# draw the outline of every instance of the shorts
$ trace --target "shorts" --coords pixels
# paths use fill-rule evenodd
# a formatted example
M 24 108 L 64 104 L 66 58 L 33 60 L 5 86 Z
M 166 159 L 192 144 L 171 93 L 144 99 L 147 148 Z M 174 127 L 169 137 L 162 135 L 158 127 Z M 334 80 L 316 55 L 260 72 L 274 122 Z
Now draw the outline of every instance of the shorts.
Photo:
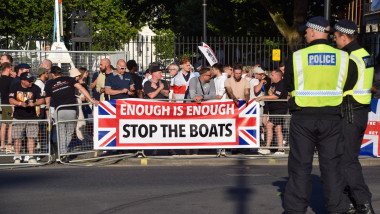
M 38 130 L 39 130 L 38 126 L 38 122 L 21 122 L 23 121 L 16 122 L 16 121 L 12 123 L 12 128 L 11 132 L 13 140 L 14 139 L 19 139 L 23 138 L 24 135 L 23 134 L 26 129 L 26 136 L 29 138 L 36 138 L 38 135 Z
M 3 106 L 2 109 L 2 120 L 12 120 L 12 107 L 10 106 Z M 7 122 L 5 121 L 1 123 L 11 124 L 13 122 L 9 121 Z
M 268 115 L 267 118 L 268 118 L 268 122 L 270 122 L 274 124 L 274 126 L 280 125 L 284 126 L 285 124 L 286 118 L 284 117 L 288 114 L 284 114 L 272 113 L 272 115 Z M 277 116 L 274 116 L 275 115 Z

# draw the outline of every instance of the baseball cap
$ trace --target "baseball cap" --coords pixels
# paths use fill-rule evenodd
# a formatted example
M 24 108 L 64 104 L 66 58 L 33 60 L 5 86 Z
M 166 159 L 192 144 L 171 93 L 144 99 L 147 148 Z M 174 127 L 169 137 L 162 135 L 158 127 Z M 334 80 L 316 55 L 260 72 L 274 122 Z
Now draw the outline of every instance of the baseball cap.
M 21 74 L 20 77 L 21 80 L 26 80 L 30 82 L 33 82 L 34 80 L 34 78 L 30 72 L 25 72 Z
M 309 28 L 322 32 L 327 33 L 331 32 L 325 29 L 329 26 L 329 21 L 324 18 L 320 16 L 315 16 L 317 17 L 313 17 L 308 20 L 307 23 L 299 28 L 299 31 L 304 31 L 308 28 Z
M 21 69 L 27 69 L 31 68 L 28 64 L 24 63 L 22 63 L 18 65 L 18 68 Z
M 151 74 L 158 71 L 162 71 L 162 69 L 158 66 L 153 66 L 150 71 Z
M 70 70 L 69 69 L 70 77 L 76 77 L 81 75 L 80 71 L 76 68 L 74 68 Z
M 257 67 L 253 69 L 253 73 L 260 74 L 261 74 L 265 73 L 263 69 L 261 67 Z
M 42 75 L 43 74 L 48 71 L 50 71 L 48 69 L 41 67 L 39 68 L 38 68 L 37 72 L 38 76 Z
M 345 34 L 352 35 L 356 34 L 357 32 L 357 25 L 353 22 L 349 20 L 345 19 L 343 19 L 336 23 L 335 25 L 332 29 L 332 32 L 338 31 Z

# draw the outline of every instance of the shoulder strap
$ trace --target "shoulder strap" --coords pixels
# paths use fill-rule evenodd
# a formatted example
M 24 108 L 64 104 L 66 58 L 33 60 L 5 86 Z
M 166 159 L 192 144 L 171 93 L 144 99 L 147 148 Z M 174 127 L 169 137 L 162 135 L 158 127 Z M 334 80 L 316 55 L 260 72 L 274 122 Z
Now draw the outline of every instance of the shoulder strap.
M 197 78 L 198 80 L 202 91 L 202 95 L 205 95 L 205 93 L 201 82 L 198 76 Z

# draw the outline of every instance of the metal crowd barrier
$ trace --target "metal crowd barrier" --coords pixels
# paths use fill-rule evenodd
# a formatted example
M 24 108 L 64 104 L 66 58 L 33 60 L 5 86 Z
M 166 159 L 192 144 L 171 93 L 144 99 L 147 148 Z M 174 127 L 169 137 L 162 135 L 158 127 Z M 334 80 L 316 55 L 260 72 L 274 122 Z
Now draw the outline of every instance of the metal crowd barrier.
M 139 155 L 146 156 L 143 150 L 130 152 L 130 150 L 116 151 L 102 151 L 93 149 L 93 118 L 90 112 L 87 117 L 78 119 L 78 116 L 73 119 L 58 119 L 58 113 L 62 108 L 75 106 L 76 108 L 91 107 L 92 103 L 85 103 L 83 104 L 63 105 L 58 107 L 54 112 L 53 122 L 54 122 L 53 143 L 57 141 L 57 158 L 56 160 L 62 163 L 75 164 L 84 162 L 94 166 L 94 160 L 98 160 L 97 164 L 104 164 L 100 160 L 108 158 L 112 158 L 106 161 L 112 162 L 124 158 L 135 157 Z M 290 115 L 265 115 L 261 114 L 262 120 L 260 138 L 260 149 L 269 149 L 273 152 L 268 155 L 272 154 L 279 149 L 289 149 L 289 127 Z M 253 149 L 248 152 L 247 155 L 261 155 L 257 153 L 257 149 Z M 186 101 L 193 101 L 190 99 L 183 99 L 179 100 L 164 100 L 169 102 Z M 210 148 L 210 154 L 217 154 L 216 150 Z M 272 132 L 268 131 L 270 128 L 270 123 L 274 124 L 272 128 Z M 282 134 L 282 139 L 277 137 Z M 279 100 L 283 102 L 287 100 Z M 71 157 L 78 157 L 74 159 Z M 279 138 L 281 142 L 279 143 Z
M 50 163 L 52 160 L 51 153 L 50 134 L 50 130 L 51 126 L 50 119 L 28 120 L 18 120 L 14 119 L 10 120 L 1 119 L 0 121 L 2 130 L 1 132 L 1 141 L 2 139 L 0 154 L 0 165 L 5 166 L 15 166 L 20 167 L 34 165 L 42 165 Z M 18 154 L 16 154 L 17 148 L 16 140 L 20 140 L 20 150 Z M 28 126 L 29 124 L 31 128 L 31 132 L 26 133 L 26 130 L 21 130 Z M 14 107 L 11 105 L 0 105 L 4 111 L 5 107 Z M 37 162 L 35 163 L 30 163 L 29 159 L 33 157 Z M 14 163 L 16 158 L 21 159 L 19 163 Z M 11 132 L 9 132 L 9 127 L 11 127 Z M 32 136 L 28 140 L 28 136 Z
M 289 131 L 290 125 L 289 127 L 291 115 L 289 113 L 285 114 L 273 114 L 269 113 L 265 114 L 261 111 L 260 138 L 260 149 L 269 149 L 274 151 L 280 149 L 289 150 Z M 264 100 L 264 103 L 267 104 L 267 102 L 287 102 L 287 99 L 278 99 L 276 100 Z

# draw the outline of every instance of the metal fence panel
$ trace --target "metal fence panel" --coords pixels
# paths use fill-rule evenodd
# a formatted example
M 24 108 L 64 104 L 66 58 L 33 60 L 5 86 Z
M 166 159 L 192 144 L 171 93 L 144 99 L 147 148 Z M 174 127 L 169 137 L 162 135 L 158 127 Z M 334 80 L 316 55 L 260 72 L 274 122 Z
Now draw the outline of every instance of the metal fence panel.
M 57 107 L 54 111 L 54 118 L 55 122 L 54 125 L 55 133 L 54 139 L 57 143 L 58 151 L 58 157 L 60 158 L 63 156 L 93 152 L 93 127 L 92 108 L 92 104 L 86 103 L 82 104 L 64 105 Z M 68 106 L 77 106 L 77 111 L 80 108 L 83 113 L 84 117 L 79 119 L 77 115 L 73 115 L 73 118 L 67 119 L 60 119 L 60 115 L 64 110 L 61 109 Z
M 37 163 L 46 163 L 51 161 L 50 129 L 51 129 L 50 120 L 14 120 L 0 120 L 1 126 L 1 149 L 0 154 L 1 160 L 0 164 L 3 165 L 13 164 L 15 159 L 17 158 L 21 159 L 21 163 L 28 163 L 29 159 L 33 157 L 37 160 Z M 11 106 L 9 105 L 1 105 L 1 107 Z

